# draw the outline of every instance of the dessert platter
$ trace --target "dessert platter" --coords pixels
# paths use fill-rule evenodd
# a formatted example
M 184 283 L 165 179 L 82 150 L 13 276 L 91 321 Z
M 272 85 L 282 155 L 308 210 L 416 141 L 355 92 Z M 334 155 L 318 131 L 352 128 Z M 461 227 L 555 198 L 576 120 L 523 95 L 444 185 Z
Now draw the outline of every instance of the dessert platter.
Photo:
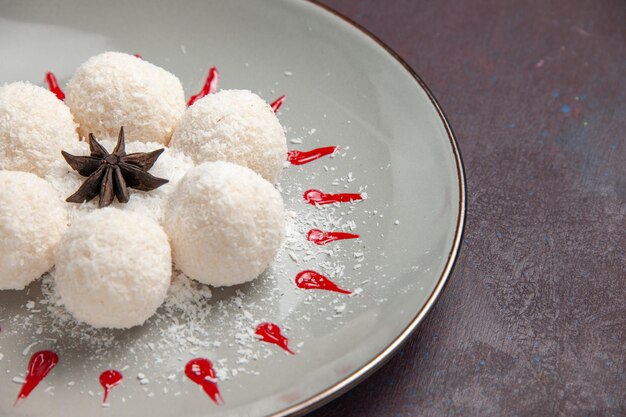
M 454 138 L 442 111 L 423 83 L 399 58 L 359 28 L 315 4 L 302 2 L 191 2 L 182 7 L 167 1 L 117 3 L 114 12 L 105 4 L 89 1 L 59 6 L 35 1 L 0 3 L 0 53 L 18 57 L 0 70 L 0 415 L 49 416 L 109 415 L 122 416 L 274 416 L 304 413 L 340 394 L 382 364 L 411 333 L 437 298 L 451 270 L 460 244 L 465 207 L 463 170 Z

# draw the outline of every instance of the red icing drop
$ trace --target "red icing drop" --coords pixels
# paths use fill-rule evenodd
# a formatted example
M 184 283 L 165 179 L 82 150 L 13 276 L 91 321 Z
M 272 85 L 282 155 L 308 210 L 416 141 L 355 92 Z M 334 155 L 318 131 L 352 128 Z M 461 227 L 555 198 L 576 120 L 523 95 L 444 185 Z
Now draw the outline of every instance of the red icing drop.
M 333 282 L 326 277 L 322 275 L 315 271 L 310 270 L 306 270 L 297 274 L 295 281 L 297 287 L 304 289 L 317 289 L 330 291 L 337 292 L 344 294 L 351 294 L 351 291 L 346 290 L 339 287 Z
M 139 54 L 137 53 L 132 56 L 135 56 L 137 58 L 142 59 L 142 56 Z
M 219 78 L 219 72 L 215 66 L 212 66 L 209 70 L 205 83 L 203 87 L 200 92 L 190 98 L 188 102 L 188 106 L 193 105 L 196 101 L 209 94 L 215 93 L 217 91 Z
M 288 339 L 282 335 L 280 327 L 273 323 L 269 323 L 265 322 L 258 325 L 256 329 L 256 335 L 260 336 L 263 341 L 277 345 L 283 349 L 290 354 L 294 355 L 295 353 L 289 349 L 288 344 Z
M 58 363 L 58 356 L 55 352 L 49 351 L 40 351 L 33 354 L 29 362 L 27 374 L 25 378 L 25 382 L 22 387 L 15 403 L 16 404 L 27 397 Z
M 317 204 L 321 205 L 332 204 L 338 202 L 340 203 L 345 202 L 351 202 L 361 200 L 364 198 L 361 194 L 348 193 L 336 194 L 326 194 L 318 190 L 312 189 L 308 190 L 304 193 L 304 198 L 308 203 L 313 205 Z
M 287 96 L 283 95 L 281 96 L 273 102 L 270 105 L 273 111 L 276 112 L 279 110 L 283 103 L 286 97 Z
M 208 396 L 218 405 L 225 402 L 224 401 L 219 391 L 216 374 L 213 368 L 213 364 L 210 360 L 203 358 L 195 358 L 188 362 L 185 367 L 185 373 L 192 381 L 201 386 Z
M 103 404 L 104 402 L 105 404 L 109 393 L 109 391 L 123 381 L 123 375 L 119 372 L 115 370 L 106 370 L 100 375 L 99 379 L 100 383 L 104 390 Z
M 49 90 L 56 95 L 57 98 L 62 101 L 66 98 L 64 93 L 58 84 L 57 80 L 55 76 L 52 72 L 47 72 L 45 77 L 45 81 L 48 85 Z
M 325 232 L 318 229 L 311 229 L 307 235 L 307 239 L 317 245 L 324 245 L 331 242 L 339 240 L 352 239 L 361 237 L 357 234 L 341 232 Z
M 303 151 L 293 150 L 288 152 L 287 160 L 294 165 L 301 165 L 306 164 L 313 161 L 325 156 L 333 154 L 337 148 L 336 146 L 328 146 L 330 147 L 325 147 L 314 149 L 310 151 Z

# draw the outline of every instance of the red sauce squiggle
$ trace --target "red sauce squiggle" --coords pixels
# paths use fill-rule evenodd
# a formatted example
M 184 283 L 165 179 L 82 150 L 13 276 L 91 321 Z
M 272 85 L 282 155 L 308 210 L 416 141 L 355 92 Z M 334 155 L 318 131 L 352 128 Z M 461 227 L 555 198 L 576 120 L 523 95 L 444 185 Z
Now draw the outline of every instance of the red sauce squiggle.
M 106 402 L 108 395 L 112 389 L 120 383 L 121 383 L 123 379 L 123 375 L 119 371 L 113 370 L 106 370 L 99 376 L 99 381 L 104 390 L 103 403 L 107 403 Z
M 273 102 L 270 105 L 273 111 L 276 112 L 279 110 L 283 103 L 286 97 L 287 96 L 283 95 L 281 96 Z
M 58 99 L 62 101 L 64 101 L 65 97 L 65 95 L 58 83 L 55 75 L 51 72 L 47 72 L 45 77 L 45 81 L 47 84 L 50 91 L 55 94 Z
M 26 398 L 48 374 L 57 364 L 59 359 L 57 353 L 50 351 L 39 351 L 32 355 L 29 362 L 27 374 L 25 378 L 25 382 L 22 386 L 14 405 L 17 405 L 22 400 Z
M 256 331 L 256 335 L 260 336 L 261 340 L 265 342 L 274 344 L 280 347 L 284 350 L 290 354 L 294 355 L 295 354 L 288 346 L 289 341 L 286 337 L 282 335 L 280 327 L 276 324 L 272 323 L 264 322 L 257 326 Z
M 224 404 L 224 401 L 221 395 L 217 384 L 218 380 L 211 361 L 204 358 L 195 358 L 188 362 L 185 367 L 185 373 L 187 377 L 197 384 L 200 385 L 205 392 L 217 405 Z
M 323 205 L 337 203 L 341 203 L 357 201 L 362 200 L 363 196 L 360 194 L 351 193 L 331 194 L 327 194 L 315 189 L 310 189 L 312 190 L 307 190 L 304 194 L 304 198 L 309 204 L 314 205 Z
M 188 106 L 192 105 L 198 100 L 209 94 L 215 93 L 218 88 L 219 76 L 219 72 L 215 66 L 212 66 L 209 70 L 205 83 L 200 92 L 194 95 L 190 98 L 188 102 Z
M 329 146 L 315 149 L 308 151 L 304 151 L 292 150 L 288 152 L 287 160 L 294 165 L 302 165 L 316 160 L 325 156 L 333 154 L 337 148 L 336 146 Z
M 326 277 L 313 270 L 306 270 L 297 274 L 295 281 L 297 287 L 303 289 L 316 289 L 330 291 L 345 294 L 350 294 L 353 292 L 338 287 L 336 284 Z
M 307 240 L 308 240 L 317 245 L 324 245 L 331 242 L 341 240 L 351 239 L 355 239 L 361 236 L 357 234 L 348 233 L 344 232 L 329 232 L 322 231 L 318 229 L 311 229 L 307 234 Z

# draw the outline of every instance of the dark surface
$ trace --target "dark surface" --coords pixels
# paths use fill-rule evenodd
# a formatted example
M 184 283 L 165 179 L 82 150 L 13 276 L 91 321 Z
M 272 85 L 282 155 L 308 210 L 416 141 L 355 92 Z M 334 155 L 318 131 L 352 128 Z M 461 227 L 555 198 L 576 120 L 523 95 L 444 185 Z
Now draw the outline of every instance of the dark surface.
M 311 417 L 504 416 L 626 416 L 626 256 L 626 2 L 622 0 L 510 0 L 346 1 L 328 0 L 324 2 L 367 28 L 393 48 L 421 75 L 441 104 L 457 135 L 468 177 L 468 221 L 460 257 L 442 296 L 408 343 L 390 362 L 361 385 L 314 413 Z

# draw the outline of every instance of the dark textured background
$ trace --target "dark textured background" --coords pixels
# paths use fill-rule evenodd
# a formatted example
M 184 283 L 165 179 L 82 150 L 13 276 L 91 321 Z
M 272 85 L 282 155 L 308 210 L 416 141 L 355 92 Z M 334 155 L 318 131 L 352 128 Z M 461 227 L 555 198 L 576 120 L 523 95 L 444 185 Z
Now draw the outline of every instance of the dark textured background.
M 456 268 L 438 302 L 404 348 L 389 363 L 356 388 L 314 413 L 311 417 L 512 416 L 626 416 L 626 258 L 626 0 L 361 0 L 324 0 L 326 4 L 363 25 L 398 52 L 425 80 L 443 107 L 458 138 L 468 177 L 468 219 L 464 242 Z

